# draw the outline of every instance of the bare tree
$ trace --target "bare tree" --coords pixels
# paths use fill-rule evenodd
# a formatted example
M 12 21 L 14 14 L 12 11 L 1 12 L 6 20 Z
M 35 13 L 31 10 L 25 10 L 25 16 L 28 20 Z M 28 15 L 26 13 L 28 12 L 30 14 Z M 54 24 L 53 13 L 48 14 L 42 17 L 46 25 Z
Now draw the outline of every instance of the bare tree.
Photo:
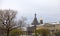
M 13 10 L 0 10 L 0 27 L 2 30 L 6 30 L 6 32 L 7 36 L 9 36 L 9 32 L 15 28 L 16 26 L 15 20 L 16 14 L 17 12 Z
M 18 24 L 20 28 L 21 30 L 23 26 L 24 27 L 25 27 L 27 23 L 26 22 L 27 18 L 23 17 L 22 18 L 18 20 Z
M 24 30 L 23 26 L 24 27 L 28 24 L 26 22 L 27 18 L 23 17 L 22 18 L 18 20 L 18 25 L 22 32 L 22 36 L 23 36 L 23 28 Z

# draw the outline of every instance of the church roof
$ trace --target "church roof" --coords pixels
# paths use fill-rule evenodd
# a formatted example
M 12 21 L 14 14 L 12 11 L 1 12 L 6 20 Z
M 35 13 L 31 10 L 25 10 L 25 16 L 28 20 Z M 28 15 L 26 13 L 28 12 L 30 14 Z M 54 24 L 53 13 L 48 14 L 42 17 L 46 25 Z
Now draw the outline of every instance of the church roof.
M 36 16 L 36 12 L 35 15 L 34 19 L 32 23 L 32 25 L 38 25 L 37 17 Z

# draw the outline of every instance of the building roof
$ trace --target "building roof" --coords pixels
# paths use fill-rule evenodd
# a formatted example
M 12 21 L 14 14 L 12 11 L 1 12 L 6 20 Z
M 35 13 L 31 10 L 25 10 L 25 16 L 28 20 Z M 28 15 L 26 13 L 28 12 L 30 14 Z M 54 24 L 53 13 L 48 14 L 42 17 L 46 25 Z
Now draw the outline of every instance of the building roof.
M 32 23 L 32 25 L 38 25 L 38 21 L 36 16 L 36 12 L 35 15 L 34 19 Z

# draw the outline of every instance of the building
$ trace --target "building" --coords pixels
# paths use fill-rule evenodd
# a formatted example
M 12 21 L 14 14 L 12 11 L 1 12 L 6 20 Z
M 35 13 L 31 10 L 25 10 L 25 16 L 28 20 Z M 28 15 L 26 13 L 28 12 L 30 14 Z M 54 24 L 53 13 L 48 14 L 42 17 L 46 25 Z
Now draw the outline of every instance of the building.
M 34 25 L 30 27 L 27 27 L 28 34 L 31 35 L 29 34 L 33 33 L 34 29 L 36 33 L 36 27 L 41 24 L 43 24 L 43 19 L 41 18 L 39 23 L 36 16 L 36 12 L 35 15 L 35 16 L 31 25 Z
M 43 18 L 41 16 L 40 21 L 39 23 L 36 16 L 36 12 L 35 15 L 35 16 L 31 25 L 34 25 L 32 26 L 27 28 L 28 32 L 30 32 L 30 34 L 34 32 L 31 32 L 35 30 L 36 33 L 36 30 L 41 29 L 49 29 L 51 31 L 49 32 L 54 32 L 58 30 L 60 30 L 60 23 L 58 22 L 57 24 L 56 22 L 50 23 L 43 23 Z

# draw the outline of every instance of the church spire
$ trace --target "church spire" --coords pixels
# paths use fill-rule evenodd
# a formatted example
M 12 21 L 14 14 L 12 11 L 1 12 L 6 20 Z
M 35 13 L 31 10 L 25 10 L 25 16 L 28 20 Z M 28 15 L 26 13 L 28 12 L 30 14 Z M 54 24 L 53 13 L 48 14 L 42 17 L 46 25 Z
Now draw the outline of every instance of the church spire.
M 35 19 L 36 17 L 36 12 L 35 14 Z
M 34 19 L 32 23 L 32 25 L 38 25 L 37 17 L 36 16 L 36 12 L 35 15 Z

